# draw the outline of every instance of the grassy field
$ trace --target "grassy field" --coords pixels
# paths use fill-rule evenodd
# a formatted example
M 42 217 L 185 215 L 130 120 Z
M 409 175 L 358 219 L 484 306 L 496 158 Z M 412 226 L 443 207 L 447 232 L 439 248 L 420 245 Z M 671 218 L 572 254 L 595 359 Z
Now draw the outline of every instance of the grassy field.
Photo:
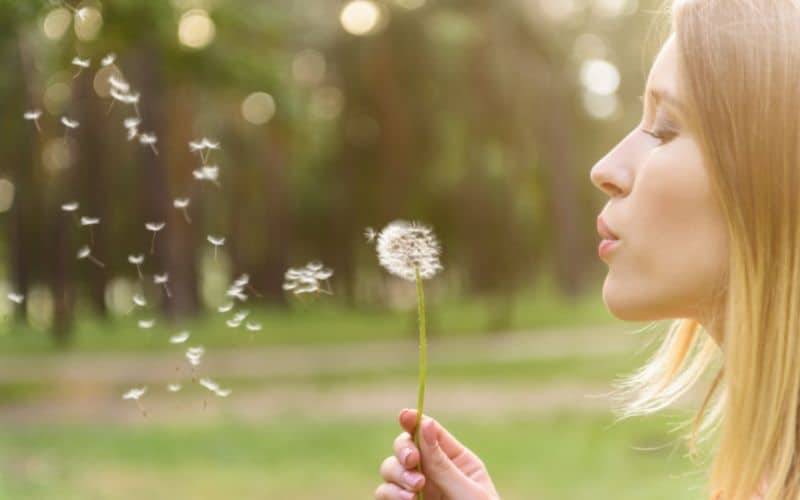
M 391 451 L 391 443 L 400 430 L 393 422 L 312 420 L 286 416 L 281 422 L 259 425 L 223 420 L 211 425 L 151 426 L 120 427 L 56 426 L 44 428 L 23 428 L 0 434 L 0 497 L 18 500 L 181 499 L 204 500 L 235 498 L 239 499 L 348 500 L 371 497 L 380 480 L 377 467 Z M 557 414 L 543 418 L 510 419 L 501 423 L 463 420 L 442 421 L 458 438 L 484 459 L 504 500 L 700 499 L 705 482 L 703 469 L 685 457 L 676 435 L 668 433 L 678 414 L 627 420 L 613 425 L 608 415 Z

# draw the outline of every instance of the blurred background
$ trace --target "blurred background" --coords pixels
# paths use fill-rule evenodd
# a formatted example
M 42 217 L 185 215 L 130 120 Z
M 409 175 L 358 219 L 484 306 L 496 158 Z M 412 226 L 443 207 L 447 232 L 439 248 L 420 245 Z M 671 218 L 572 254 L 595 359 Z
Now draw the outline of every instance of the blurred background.
M 429 343 L 426 413 L 434 416 L 484 459 L 504 499 L 702 498 L 705 468 L 687 459 L 673 426 L 689 417 L 695 395 L 664 414 L 615 423 L 607 394 L 615 377 L 629 373 L 648 359 L 665 324 L 625 324 L 607 313 L 600 294 L 607 266 L 597 257 L 595 220 L 607 199 L 589 180 L 590 168 L 639 121 L 645 77 L 660 42 L 650 29 L 663 18 L 652 0 L 0 0 L 0 155 L 0 424 L 0 498 L 19 499 L 336 499 L 373 498 L 381 461 L 392 452 L 399 410 L 416 405 L 418 343 L 415 287 L 384 272 L 364 231 L 401 218 L 431 225 L 442 244 L 444 271 L 426 283 Z M 334 271 L 323 292 L 296 295 L 282 288 L 286 271 L 316 260 Z M 201 345 L 206 350 L 198 364 L 190 364 L 184 351 Z M 216 394 L 198 382 L 206 376 L 224 388 Z M 123 393 L 144 386 L 140 399 L 123 399 Z

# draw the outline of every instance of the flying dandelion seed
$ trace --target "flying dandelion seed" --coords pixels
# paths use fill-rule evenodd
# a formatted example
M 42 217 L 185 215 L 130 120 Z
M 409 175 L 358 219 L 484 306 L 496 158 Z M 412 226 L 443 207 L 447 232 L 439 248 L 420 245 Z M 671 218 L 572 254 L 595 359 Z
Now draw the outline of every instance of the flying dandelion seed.
M 151 241 L 151 255 L 155 254 L 154 253 L 154 249 L 155 241 L 157 233 L 165 227 L 166 223 L 164 222 L 145 222 L 145 228 L 153 233 Z
M 238 328 L 241 324 L 241 322 L 234 319 L 230 319 L 226 321 L 226 325 L 231 328 Z
M 157 138 L 154 134 L 150 133 L 143 133 L 139 135 L 139 141 L 141 145 L 149 146 L 156 156 L 158 152 L 155 146 L 157 142 Z
M 230 389 L 219 389 L 215 391 L 214 391 L 217 396 L 221 397 L 225 397 L 229 396 L 232 392 L 232 390 Z
M 38 132 L 42 132 L 41 131 L 40 125 L 38 121 L 42 114 L 42 110 L 36 109 L 27 111 L 23 114 L 23 118 L 28 121 L 33 121 Z
M 129 84 L 125 81 L 113 74 L 108 77 L 108 81 L 112 88 L 112 89 L 117 91 L 121 93 L 128 93 L 131 89 Z
M 100 224 L 100 219 L 94 217 L 82 216 L 80 219 L 80 225 L 85 227 L 89 227 L 90 235 L 90 240 L 91 244 L 94 244 L 93 226 Z
M 205 137 L 204 137 L 199 140 L 195 141 L 190 141 L 189 144 L 190 151 L 199 153 L 203 165 L 207 165 L 209 153 L 213 150 L 219 149 L 219 143 Z
M 141 119 L 137 117 L 130 117 L 123 120 L 123 125 L 127 132 L 127 140 L 130 141 L 136 138 L 138 134 L 138 128 L 141 123 Z
M 172 344 L 180 344 L 185 342 L 189 339 L 190 335 L 190 331 L 182 331 L 175 335 L 170 337 L 169 342 Z
M 378 234 L 376 248 L 380 264 L 392 274 L 406 280 L 416 282 L 418 300 L 420 357 L 419 372 L 417 418 L 412 434 L 416 445 L 419 446 L 419 429 L 423 412 L 425 389 L 426 363 L 426 329 L 423 279 L 431 278 L 442 269 L 439 259 L 440 246 L 431 228 L 416 222 L 398 220 L 390 223 Z M 417 470 L 421 472 L 421 464 L 417 464 Z
M 138 293 L 137 293 L 135 294 L 134 294 L 132 299 L 134 304 L 137 306 L 141 307 L 145 307 L 147 304 L 146 300 L 144 296 Z
M 140 267 L 144 261 L 144 255 L 128 255 L 128 262 L 136 266 L 138 273 L 140 279 L 143 279 L 143 275 Z
M 189 347 L 187 350 L 185 355 L 192 368 L 192 379 L 195 380 L 194 373 L 194 368 L 199 365 L 202 357 L 205 352 L 204 348 L 201 346 L 196 347 Z
M 172 298 L 172 295 L 168 285 L 169 278 L 167 273 L 160 275 L 154 275 L 154 283 L 157 285 L 162 285 L 168 298 Z
M 23 303 L 25 298 L 24 294 L 19 294 L 11 292 L 12 293 L 8 293 L 7 298 L 12 302 L 18 304 L 18 305 Z
M 371 227 L 367 227 L 364 232 L 364 235 L 367 241 L 367 243 L 373 243 L 377 235 L 376 231 Z
M 250 282 L 250 278 L 248 274 L 243 274 L 232 283 L 232 288 L 244 289 L 245 287 L 249 289 L 258 297 L 263 297 L 253 286 Z
M 105 267 L 104 263 L 99 260 L 92 255 L 90 247 L 87 245 L 85 245 L 79 249 L 77 253 L 77 259 L 80 260 L 87 259 L 91 261 L 99 267 L 103 268 Z
M 201 181 L 205 180 L 209 181 L 220 187 L 218 180 L 219 174 L 219 170 L 218 166 L 214 165 L 206 165 L 192 171 L 192 173 L 194 178 Z
M 217 256 L 218 248 L 224 245 L 225 241 L 225 238 L 211 235 L 207 235 L 207 239 L 214 247 L 214 258 L 216 262 Z
M 69 130 L 77 128 L 81 124 L 76 120 L 72 120 L 65 116 L 62 116 L 60 121 L 64 125 L 65 129 L 64 140 L 66 140 Z
M 234 302 L 228 302 L 230 303 L 218 307 L 218 312 L 222 313 L 226 313 L 232 310 L 234 306 Z
M 180 391 L 182 387 L 181 384 L 176 384 L 178 383 L 174 384 L 168 384 L 167 386 L 167 390 L 172 393 Z
M 147 415 L 146 411 L 138 400 L 147 392 L 147 387 L 145 386 L 140 388 L 133 388 L 126 392 L 122 395 L 122 399 L 127 400 L 134 400 L 143 416 Z
M 284 290 L 293 292 L 296 296 L 306 293 L 311 293 L 320 292 L 328 294 L 332 294 L 327 280 L 332 276 L 334 270 L 324 267 L 322 263 L 318 261 L 313 261 L 301 268 L 290 268 L 286 271 L 284 284 L 281 286 Z M 321 288 L 320 283 L 323 282 L 326 284 L 326 288 Z
M 76 78 L 81 74 L 82 70 L 90 67 L 90 59 L 82 59 L 78 57 L 74 57 L 71 63 L 79 68 L 78 72 L 72 78 Z
M 101 61 L 101 66 L 104 67 L 108 66 L 114 63 L 116 59 L 116 54 L 112 53 L 110 53 L 103 57 Z
M 142 329 L 151 329 L 155 324 L 155 320 L 153 319 L 148 319 L 146 320 L 139 320 L 138 323 L 138 327 Z
M 76 201 L 72 201 L 74 202 L 70 202 L 62 204 L 61 207 L 64 212 L 75 212 L 79 207 L 79 203 Z
M 226 296 L 234 298 L 243 302 L 247 300 L 247 296 L 241 288 L 231 287 L 226 292 Z
M 88 16 L 90 13 L 90 9 L 87 7 L 83 7 L 76 10 L 75 9 L 75 14 L 78 18 L 79 20 L 84 21 L 88 18 Z
M 205 377 L 199 380 L 200 385 L 201 385 L 210 391 L 221 397 L 226 397 L 231 393 L 231 389 L 221 389 L 218 383 L 215 382 L 209 378 Z
M 181 211 L 187 223 L 191 225 L 191 219 L 188 213 L 188 207 L 190 204 L 190 198 L 176 198 L 173 202 L 173 207 Z
M 261 331 L 262 329 L 262 325 L 257 323 L 255 323 L 247 322 L 245 326 L 247 330 L 252 332 Z

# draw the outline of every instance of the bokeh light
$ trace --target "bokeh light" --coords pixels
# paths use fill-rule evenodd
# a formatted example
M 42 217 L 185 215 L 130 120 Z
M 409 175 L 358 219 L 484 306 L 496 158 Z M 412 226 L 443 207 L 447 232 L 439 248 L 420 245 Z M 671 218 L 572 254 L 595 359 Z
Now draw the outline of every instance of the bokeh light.
M 116 65 L 112 64 L 101 68 L 95 73 L 95 75 L 93 82 L 93 88 L 98 96 L 104 98 L 110 97 L 111 85 L 108 78 L 113 75 L 119 79 L 124 81 L 125 79 L 119 68 Z
M 64 36 L 73 17 L 72 13 L 65 8 L 60 7 L 52 10 L 46 15 L 42 24 L 42 30 L 46 37 L 52 40 L 57 40 Z
M 618 69 L 611 63 L 605 60 L 599 59 L 588 59 L 582 65 L 580 75 L 581 81 L 585 88 L 591 92 L 601 95 L 609 95 L 616 92 L 620 83 L 620 75 Z
M 42 158 L 43 164 L 46 170 L 53 172 L 57 171 L 61 169 L 70 167 L 74 162 L 76 153 L 73 141 L 68 138 L 60 137 L 54 137 L 46 141 L 42 149 Z
M 43 101 L 46 109 L 51 115 L 58 115 L 62 114 L 71 95 L 71 88 L 64 82 L 59 81 L 54 83 L 46 88 Z
M 426 1 L 424 0 L 395 0 L 395 3 L 399 6 L 411 10 L 419 8 L 425 5 Z
M 558 22 L 567 20 L 576 14 L 579 7 L 576 0 L 539 0 L 539 7 L 544 15 L 554 21 Z
M 15 191 L 15 187 L 13 183 L 8 180 L 4 178 L 0 178 L 0 213 L 6 212 L 12 207 L 14 199 Z
M 598 35 L 593 33 L 581 33 L 575 40 L 573 44 L 572 55 L 576 60 L 583 61 L 589 59 L 603 59 L 609 56 L 610 50 L 605 39 Z
M 76 35 L 79 40 L 86 41 L 90 41 L 97 38 L 103 25 L 103 20 L 102 13 L 97 8 L 91 7 L 81 7 L 82 16 L 75 15 L 73 27 Z
M 593 12 L 598 15 L 605 17 L 616 17 L 633 14 L 638 10 L 638 0 L 594 0 L 593 8 Z
M 119 315 L 124 315 L 130 313 L 133 295 L 138 292 L 140 287 L 135 287 L 132 281 L 125 277 L 116 277 L 109 281 L 105 289 L 104 296 L 104 301 L 108 309 L 113 313 Z
M 340 15 L 340 22 L 344 29 L 349 33 L 355 35 L 364 35 L 368 34 L 374 30 L 378 24 L 381 13 L 377 5 L 370 0 L 353 0 L 344 6 Z
M 215 24 L 206 11 L 202 9 L 193 9 L 184 13 L 179 21 L 178 34 L 180 43 L 188 47 L 195 49 L 201 49 L 206 47 L 214 40 L 216 33 Z
M 273 117 L 276 110 L 275 102 L 272 96 L 264 92 L 254 92 L 246 97 L 243 101 L 241 107 L 242 117 L 251 124 L 260 125 L 267 123 Z
M 619 114 L 620 107 L 619 100 L 616 94 L 612 94 L 604 95 L 595 93 L 588 91 L 584 91 L 582 97 L 583 106 L 589 116 L 595 119 L 602 120 L 606 120 L 615 119 Z
M 343 108 L 344 102 L 344 98 L 343 94 L 339 88 L 332 86 L 326 86 L 318 88 L 312 93 L 309 105 L 311 114 L 316 118 L 324 120 L 334 119 L 339 116 Z
M 40 330 L 47 330 L 52 326 L 54 310 L 54 304 L 53 295 L 48 287 L 41 285 L 33 285 L 27 295 L 25 306 L 29 323 L 34 328 Z
M 307 49 L 298 53 L 294 58 L 292 62 L 292 75 L 295 81 L 299 84 L 309 86 L 319 85 L 323 81 L 326 71 L 326 62 L 323 54 L 316 50 L 311 49 Z

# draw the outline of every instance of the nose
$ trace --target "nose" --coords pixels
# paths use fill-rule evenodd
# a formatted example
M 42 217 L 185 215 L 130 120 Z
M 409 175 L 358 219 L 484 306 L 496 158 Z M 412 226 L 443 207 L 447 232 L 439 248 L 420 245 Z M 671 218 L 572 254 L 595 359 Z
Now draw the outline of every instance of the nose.
M 623 190 L 620 186 L 619 181 L 615 181 L 613 174 L 608 166 L 604 165 L 607 161 L 605 157 L 593 166 L 590 172 L 590 178 L 592 183 L 603 192 L 610 197 L 618 197 L 623 194 Z
M 634 131 L 627 136 L 593 166 L 590 171 L 591 182 L 599 189 L 610 197 L 617 197 L 625 195 L 630 189 L 633 172 L 632 166 L 636 160 L 636 150 Z

